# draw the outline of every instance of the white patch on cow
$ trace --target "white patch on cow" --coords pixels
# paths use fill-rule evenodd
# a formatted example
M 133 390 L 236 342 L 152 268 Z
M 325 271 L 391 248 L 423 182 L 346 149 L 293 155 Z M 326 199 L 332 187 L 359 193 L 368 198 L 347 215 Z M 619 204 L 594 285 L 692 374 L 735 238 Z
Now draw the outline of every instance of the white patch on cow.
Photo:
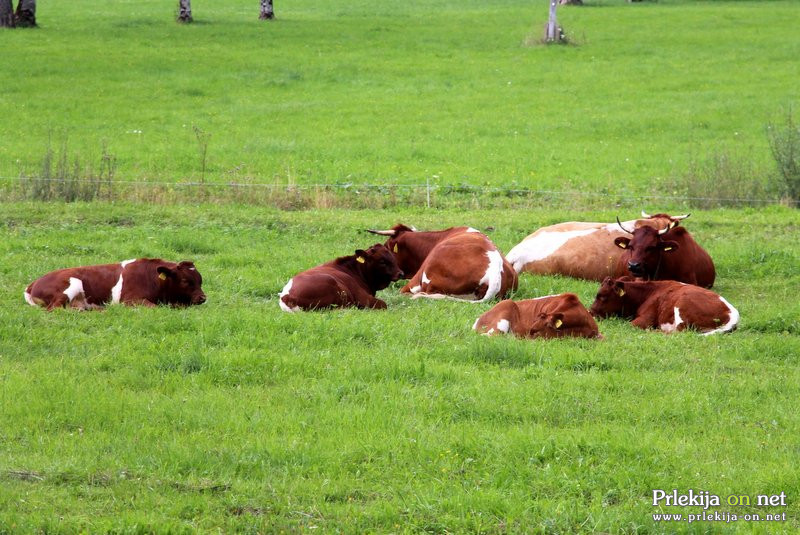
M 530 299 L 532 300 L 537 300 L 560 296 L 562 294 L 552 294 L 548 295 L 534 298 Z
M 126 266 L 136 261 L 138 259 L 131 259 L 120 262 L 120 265 L 122 269 L 118 280 L 112 288 L 111 295 L 111 303 L 116 304 L 121 303 L 121 297 L 123 282 L 123 276 L 122 272 L 125 270 Z
M 721 296 L 718 296 L 721 301 L 729 310 L 729 320 L 724 326 L 701 334 L 706 335 L 731 332 L 736 329 L 739 322 L 740 316 L 738 310 L 733 307 L 728 301 Z
M 293 279 L 290 279 L 283 288 L 279 295 L 279 304 L 281 309 L 286 312 L 296 312 L 300 310 L 300 306 L 290 307 L 283 301 L 283 297 L 289 294 L 293 284 Z
M 431 281 L 427 276 L 426 272 L 423 272 L 422 275 L 421 280 L 422 284 L 429 284 Z
M 480 231 L 472 227 L 470 227 L 464 232 L 471 233 L 479 233 Z
M 418 285 L 411 288 L 410 291 L 412 294 L 416 294 L 420 292 L 421 291 L 421 287 L 422 286 Z
M 33 299 L 30 293 L 26 290 L 24 293 L 24 298 L 27 303 L 32 306 L 37 306 L 36 302 Z
M 661 330 L 666 333 L 671 333 L 677 331 L 679 325 L 684 322 L 680 315 L 679 307 L 674 307 L 674 319 L 673 323 L 665 323 L 660 325 Z
M 497 329 L 502 332 L 507 333 L 509 332 L 510 324 L 509 320 L 505 319 L 502 319 L 498 321 L 497 325 Z
M 490 329 L 484 334 L 489 335 L 490 335 L 494 333 L 495 329 L 493 328 Z
M 479 302 L 484 302 L 494 298 L 498 294 L 501 289 L 502 284 L 503 262 L 503 257 L 497 249 L 486 252 L 489 262 L 486 272 L 479 282 L 480 285 L 485 284 L 488 286 L 486 293 Z
M 478 325 L 480 318 L 480 317 L 476 319 L 472 327 L 473 330 L 477 330 Z
M 414 288 L 411 289 L 413 295 L 410 297 L 413 299 L 421 298 L 436 299 L 448 299 L 452 300 L 465 302 L 476 303 L 481 302 L 476 300 L 474 294 L 462 295 L 450 295 L 435 293 L 427 293 L 419 291 L 414 293 Z
M 524 240 L 513 248 L 507 255 L 507 259 L 518 273 L 529 263 L 546 258 L 555 252 L 570 240 L 574 238 L 587 235 L 595 232 L 599 229 L 594 228 L 590 229 L 558 232 L 551 232 L 547 231 L 528 239 Z
M 80 279 L 73 277 L 69 277 L 69 285 L 63 292 L 67 297 L 70 303 L 79 295 L 84 294 L 84 290 L 83 283 Z

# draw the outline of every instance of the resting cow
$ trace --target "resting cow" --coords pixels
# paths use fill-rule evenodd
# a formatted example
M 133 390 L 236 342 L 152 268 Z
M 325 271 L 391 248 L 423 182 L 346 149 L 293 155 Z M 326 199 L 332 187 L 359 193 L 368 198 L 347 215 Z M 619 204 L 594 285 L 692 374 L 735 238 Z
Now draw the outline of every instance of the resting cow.
M 597 324 L 575 294 L 566 293 L 558 295 L 518 301 L 504 300 L 479 317 L 473 326 L 474 330 L 486 335 L 491 335 L 511 333 L 519 337 L 540 338 L 575 337 L 602 338 L 598 330 Z
M 668 227 L 658 230 L 648 226 L 641 226 L 632 231 L 627 230 L 618 220 L 618 225 L 632 237 L 621 236 L 614 239 L 614 244 L 622 250 L 623 254 L 619 257 L 616 273 L 618 277 L 628 271 L 635 277 L 650 280 L 674 280 L 708 288 L 712 287 L 715 280 L 715 267 L 713 261 L 707 252 L 697 244 L 691 235 L 685 228 L 678 226 L 679 221 L 673 221 Z
M 471 227 L 456 227 L 440 231 L 420 232 L 404 225 L 396 225 L 393 229 L 385 231 L 369 231 L 374 233 L 389 236 L 385 245 L 392 250 L 405 274 L 415 273 L 408 284 L 400 290 L 404 293 L 411 293 L 413 297 L 450 298 L 479 302 L 487 301 L 496 297 L 503 297 L 517 286 L 517 274 L 491 240 L 485 235 Z
M 156 259 L 143 258 L 129 260 L 118 263 L 62 269 L 48 273 L 30 284 L 24 292 L 25 301 L 34 306 L 43 306 L 50 310 L 59 307 L 69 307 L 84 310 L 100 308 L 109 303 L 120 303 L 131 305 L 155 306 L 161 304 L 183 306 L 202 304 L 207 300 L 201 288 L 202 278 L 192 262 L 185 261 L 177 263 Z
M 627 235 L 617 223 L 567 222 L 541 228 L 527 237 L 508 253 L 507 258 L 518 273 L 527 272 L 538 274 L 557 274 L 584 279 L 601 281 L 608 276 L 621 276 L 627 274 L 627 269 L 623 266 L 620 272 L 619 259 L 625 252 L 615 245 L 614 239 Z M 624 222 L 627 228 L 651 227 L 658 230 L 663 229 L 689 216 L 671 216 L 664 214 L 648 215 L 642 211 L 642 218 Z
M 334 307 L 351 307 L 385 309 L 387 303 L 375 297 L 376 292 L 385 288 L 391 283 L 402 278 L 403 274 L 390 251 L 381 244 L 375 244 L 367 250 L 356 250 L 354 255 L 338 258 L 300 273 L 289 280 L 279 295 L 279 304 L 282 310 L 289 312 Z
M 710 290 L 696 286 L 674 281 L 635 281 L 627 277 L 613 279 L 609 277 L 603 281 L 590 311 L 595 317 L 602 318 L 616 316 L 632 319 L 632 324 L 643 329 L 658 328 L 667 333 L 691 328 L 699 331 L 704 335 L 730 332 L 736 329 L 739 321 L 739 313 L 727 300 Z

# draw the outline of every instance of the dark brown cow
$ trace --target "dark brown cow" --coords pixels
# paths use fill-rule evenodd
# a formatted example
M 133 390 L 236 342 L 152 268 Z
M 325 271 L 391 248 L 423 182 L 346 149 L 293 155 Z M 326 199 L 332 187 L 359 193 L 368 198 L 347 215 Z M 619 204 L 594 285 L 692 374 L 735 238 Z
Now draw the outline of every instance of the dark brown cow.
M 404 277 L 391 252 L 381 244 L 375 244 L 366 251 L 357 249 L 354 255 L 338 258 L 300 273 L 288 281 L 279 296 L 279 304 L 282 310 L 289 312 L 334 307 L 351 307 L 385 309 L 387 303 L 375 297 L 376 292 L 385 288 L 391 283 Z
M 389 237 L 384 245 L 392 251 L 401 270 L 405 273 L 406 277 L 410 277 L 418 272 L 424 261 L 436 245 L 442 241 L 457 234 L 479 231 L 471 227 L 453 227 L 439 231 L 418 231 L 414 228 L 400 223 L 388 230 L 368 230 L 368 232 Z
M 616 237 L 614 244 L 625 251 L 618 259 L 617 274 L 623 273 L 627 269 L 633 276 L 650 280 L 673 280 L 708 288 L 712 287 L 715 280 L 715 269 L 713 261 L 706 251 L 698 245 L 687 230 L 679 225 L 679 221 L 674 221 L 666 228 L 660 230 L 647 226 L 641 226 L 629 232 L 618 220 L 619 227 L 633 236 L 629 237 Z
M 397 225 L 392 230 L 370 232 L 390 236 L 385 245 L 393 251 L 401 267 L 408 274 L 407 269 L 416 270 L 410 281 L 401 289 L 401 293 L 411 293 L 414 298 L 448 298 L 482 302 L 498 297 L 504 297 L 510 290 L 517 289 L 517 273 L 487 236 L 472 227 L 455 227 L 441 231 L 420 232 L 404 225 Z
M 50 272 L 29 285 L 24 293 L 25 301 L 34 306 L 43 306 L 50 310 L 59 307 L 69 307 L 83 310 L 100 308 L 109 303 L 120 303 L 131 305 L 155 306 L 161 304 L 177 306 L 203 304 L 207 299 L 201 288 L 202 278 L 192 262 L 185 261 L 177 263 L 156 259 L 143 258 L 124 261 L 120 263 L 70 268 Z
M 597 324 L 575 294 L 565 293 L 562 294 L 518 301 L 504 300 L 479 317 L 473 326 L 474 331 L 487 335 L 512 333 L 519 337 L 540 338 L 575 337 L 602 338 L 598 330 Z
M 590 311 L 596 317 L 618 316 L 633 319 L 632 324 L 643 329 L 658 328 L 667 333 L 691 328 L 699 331 L 704 335 L 730 332 L 736 329 L 739 321 L 739 313 L 727 300 L 710 290 L 696 286 L 674 281 L 635 281 L 626 276 L 615 280 L 609 277 L 603 281 Z

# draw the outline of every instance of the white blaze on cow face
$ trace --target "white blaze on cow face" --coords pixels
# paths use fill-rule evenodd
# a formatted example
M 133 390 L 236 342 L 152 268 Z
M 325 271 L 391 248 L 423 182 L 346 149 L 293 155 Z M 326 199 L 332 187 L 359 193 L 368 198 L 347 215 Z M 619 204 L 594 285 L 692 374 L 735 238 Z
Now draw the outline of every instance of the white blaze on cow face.
M 112 287 L 112 291 L 111 295 L 112 297 L 111 302 L 115 304 L 120 303 L 123 283 L 123 273 L 127 265 L 132 263 L 136 261 L 136 259 L 132 259 L 120 262 L 122 270 L 118 280 L 114 287 Z
M 479 283 L 481 285 L 486 284 L 488 287 L 486 293 L 480 302 L 491 300 L 499 293 L 502 284 L 503 262 L 502 256 L 498 250 L 492 250 L 487 252 L 489 263 L 486 271 Z
M 63 292 L 67 297 L 70 303 L 79 295 L 84 293 L 83 283 L 80 279 L 73 277 L 69 277 L 69 285 Z
M 24 298 L 27 303 L 32 306 L 37 306 L 36 302 L 33 299 L 30 293 L 26 290 L 24 293 Z
M 507 259 L 518 273 L 522 270 L 525 265 L 531 262 L 544 259 L 552 254 L 560 248 L 568 241 L 573 238 L 588 235 L 600 229 L 592 229 L 558 232 L 544 232 L 530 239 L 523 241 L 513 248 L 507 255 Z
M 729 314 L 729 320 L 725 325 L 717 329 L 716 329 L 701 334 L 706 335 L 731 332 L 737 328 L 740 317 L 739 312 L 725 299 L 721 296 L 718 296 L 721 302 L 728 308 Z
M 681 318 L 679 308 L 674 306 L 674 319 L 673 323 L 665 323 L 660 325 L 660 329 L 665 333 L 669 333 L 677 331 L 679 326 L 683 323 L 683 319 Z
M 472 327 L 473 330 L 477 330 L 478 324 L 480 320 L 480 317 L 476 319 Z
M 286 312 L 295 312 L 300 310 L 300 306 L 290 307 L 283 301 L 283 297 L 289 294 L 293 284 L 293 279 L 290 279 L 286 284 L 282 290 L 279 295 L 279 302 L 280 308 Z

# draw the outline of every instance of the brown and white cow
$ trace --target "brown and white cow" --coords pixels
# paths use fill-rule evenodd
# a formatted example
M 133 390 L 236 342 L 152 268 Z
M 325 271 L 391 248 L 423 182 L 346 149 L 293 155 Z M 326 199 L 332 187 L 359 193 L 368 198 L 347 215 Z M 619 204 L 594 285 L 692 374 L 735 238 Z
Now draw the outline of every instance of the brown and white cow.
M 60 307 L 69 307 L 84 310 L 100 308 L 109 303 L 120 303 L 131 305 L 155 306 L 161 304 L 183 306 L 202 304 L 206 301 L 206 296 L 202 290 L 202 278 L 192 262 L 186 261 L 176 263 L 158 259 L 142 258 L 128 260 L 118 263 L 62 269 L 48 273 L 30 284 L 24 292 L 25 301 L 33 306 L 43 306 L 50 310 Z
M 575 294 L 571 293 L 562 294 L 518 301 L 504 300 L 479 317 L 473 326 L 474 331 L 487 335 L 494 335 L 511 333 L 519 337 L 540 338 L 574 337 L 601 338 L 596 322 Z
M 518 273 L 527 272 L 538 274 L 557 274 L 584 279 L 601 281 L 608 276 L 621 276 L 627 274 L 626 268 L 619 272 L 619 259 L 625 252 L 616 245 L 614 239 L 627 236 L 618 223 L 580 222 L 565 222 L 541 228 L 528 236 L 508 252 L 507 259 Z M 624 222 L 625 228 L 636 229 L 643 227 L 651 227 L 658 230 L 666 228 L 675 222 L 684 219 L 689 215 L 671 216 L 664 214 L 648 215 L 642 211 L 642 218 Z
M 421 232 L 404 225 L 397 225 L 388 231 L 369 231 L 390 237 L 385 244 L 398 259 L 398 263 L 406 274 L 414 273 L 410 281 L 401 289 L 401 293 L 411 293 L 413 298 L 448 298 L 479 302 L 487 301 L 497 297 L 503 297 L 517 286 L 517 274 L 496 246 L 486 235 L 471 227 L 455 227 L 439 231 Z
M 699 331 L 704 335 L 730 332 L 736 329 L 740 318 L 739 313 L 727 300 L 710 290 L 697 286 L 674 281 L 637 281 L 627 277 L 615 279 L 608 277 L 602 283 L 590 311 L 595 317 L 602 318 L 616 316 L 632 319 L 632 324 L 643 329 L 657 328 L 667 333 L 691 328 Z
M 391 283 L 402 278 L 403 274 L 391 252 L 381 244 L 375 244 L 367 250 L 356 250 L 354 255 L 344 256 L 302 272 L 290 279 L 279 295 L 279 304 L 282 310 L 289 312 L 335 307 L 350 307 L 384 309 L 388 307 L 385 302 L 375 297 L 376 292 L 385 288 Z
M 673 221 L 668 227 L 658 230 L 648 226 L 642 226 L 630 231 L 618 222 L 619 226 L 632 237 L 621 236 L 614 239 L 614 244 L 624 251 L 619 258 L 616 272 L 618 276 L 626 270 L 635 277 L 650 280 L 673 280 L 708 288 L 712 287 L 715 280 L 715 266 L 709 254 L 701 247 L 696 242 L 686 229 L 678 225 L 680 221 Z

